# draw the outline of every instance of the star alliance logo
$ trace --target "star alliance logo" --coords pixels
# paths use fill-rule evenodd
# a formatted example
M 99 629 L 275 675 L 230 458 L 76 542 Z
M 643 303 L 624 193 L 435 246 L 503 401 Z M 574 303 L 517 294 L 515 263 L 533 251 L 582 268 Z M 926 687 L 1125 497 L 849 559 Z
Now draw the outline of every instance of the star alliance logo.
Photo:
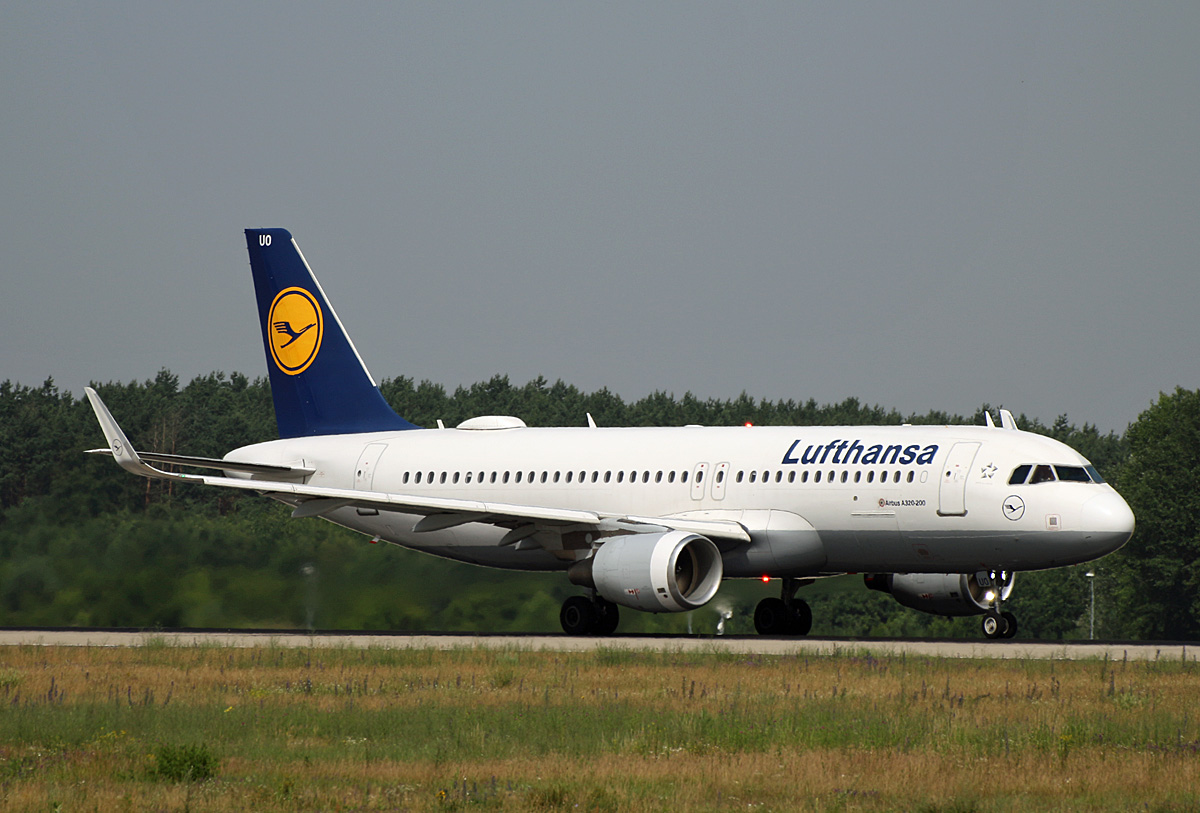
M 995 474 L 997 470 L 993 463 L 990 463 L 981 468 L 981 472 L 982 478 L 990 480 Z
M 281 291 L 275 298 L 268 313 L 269 342 L 272 358 L 279 369 L 287 375 L 298 375 L 308 368 L 315 359 L 320 348 L 323 335 L 323 315 L 316 299 L 307 289 L 292 287 Z

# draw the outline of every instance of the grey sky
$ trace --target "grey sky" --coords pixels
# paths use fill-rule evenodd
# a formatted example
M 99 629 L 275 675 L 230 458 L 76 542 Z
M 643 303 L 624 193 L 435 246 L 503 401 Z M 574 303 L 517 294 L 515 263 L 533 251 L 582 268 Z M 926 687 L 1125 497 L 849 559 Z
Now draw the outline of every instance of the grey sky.
M 403 374 L 455 387 L 505 372 L 518 384 L 538 375 L 635 398 L 657 389 L 706 397 L 857 398 L 906 411 L 970 411 L 985 401 L 1050 421 L 1060 413 L 1119 432 L 1164 389 L 1200 387 L 1200 4 L 1013 3 L 579 4 L 57 4 L 10 3 L 0 30 L 0 281 L 0 378 L 36 385 L 48 376 L 77 394 L 87 382 L 152 378 L 164 366 L 186 379 L 214 370 L 265 374 L 242 228 L 282 226 L 293 232 L 377 379 Z

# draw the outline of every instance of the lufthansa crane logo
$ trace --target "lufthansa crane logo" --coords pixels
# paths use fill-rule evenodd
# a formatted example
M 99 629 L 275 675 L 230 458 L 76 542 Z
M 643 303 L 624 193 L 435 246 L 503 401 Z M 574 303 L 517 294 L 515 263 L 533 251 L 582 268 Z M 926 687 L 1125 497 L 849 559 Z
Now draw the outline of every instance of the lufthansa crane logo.
M 315 359 L 319 351 L 323 336 L 323 315 L 316 298 L 307 290 L 297 287 L 290 287 L 279 292 L 272 303 L 268 316 L 269 343 L 272 357 L 279 369 L 287 375 L 296 375 L 306 370 Z
M 1021 519 L 1025 509 L 1025 505 L 1022 499 L 1017 496 L 1013 495 L 1004 499 L 1002 506 L 1004 516 L 1011 520 L 1015 521 Z

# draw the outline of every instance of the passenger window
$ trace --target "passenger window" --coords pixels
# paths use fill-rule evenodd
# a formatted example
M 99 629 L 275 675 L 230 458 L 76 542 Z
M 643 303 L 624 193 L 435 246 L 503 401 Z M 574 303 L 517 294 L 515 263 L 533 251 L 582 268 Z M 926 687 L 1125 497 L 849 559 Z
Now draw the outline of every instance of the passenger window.
M 820 483 L 821 481 L 822 475 L 821 471 L 817 470 L 814 475 L 814 483 Z
M 505 484 L 509 483 L 510 473 L 507 471 L 503 473 L 502 482 Z
M 869 483 L 873 483 L 874 481 L 874 471 L 873 470 L 869 471 L 868 470 L 867 481 Z
M 624 479 L 624 474 L 623 470 L 617 472 L 617 483 L 622 483 Z
M 408 484 L 410 479 L 410 472 L 404 472 L 402 479 L 402 484 Z
M 667 478 L 669 483 L 674 483 L 675 479 L 675 474 L 674 470 L 668 472 Z
M 1090 477 L 1085 469 L 1079 466 L 1054 466 L 1057 477 L 1060 481 L 1077 482 L 1090 482 Z
M 1008 481 L 1009 485 L 1017 485 L 1024 484 L 1032 468 L 1032 465 L 1021 465 L 1014 470 Z
M 680 480 L 681 483 L 687 483 L 688 479 L 688 473 L 686 470 L 682 472 L 681 471 Z
M 857 485 L 861 480 L 861 471 L 855 471 L 854 481 Z
M 647 470 L 642 473 L 642 483 L 644 484 L 649 482 L 650 472 Z
M 573 471 L 566 471 L 566 483 L 571 484 L 573 481 Z
M 604 482 L 608 484 L 611 480 L 612 475 L 611 471 L 606 471 L 604 477 Z
M 540 483 L 546 483 L 548 476 L 547 472 L 541 472 Z M 555 482 L 557 482 L 557 472 L 555 478 Z
M 452 480 L 453 484 L 458 484 L 460 479 L 460 473 L 456 472 L 454 472 Z
M 789 484 L 793 483 L 795 482 L 796 472 L 793 470 L 788 473 L 788 480 Z
M 415 483 L 419 485 L 422 481 L 422 472 L 416 472 L 415 475 Z
M 828 472 L 827 481 L 831 483 L 835 481 L 835 472 L 831 470 Z
M 515 482 L 517 483 L 521 483 L 522 479 L 522 472 L 518 470 L 515 474 Z
M 912 483 L 914 480 L 914 472 L 910 470 L 907 475 L 907 479 L 906 477 L 908 483 Z
M 1040 483 L 1054 481 L 1055 477 L 1052 467 L 1048 465 L 1038 465 L 1034 470 L 1030 480 L 1030 485 Z
M 893 481 L 895 483 L 899 483 L 901 478 L 901 471 L 897 470 L 894 474 Z
M 593 471 L 592 475 L 591 480 L 592 483 L 596 483 L 598 480 L 599 474 L 597 471 Z
M 703 479 L 704 474 L 703 470 L 696 472 L 696 482 L 701 483 Z
M 848 473 L 847 471 L 843 471 L 840 478 L 842 483 L 846 483 L 848 478 Z
M 554 483 L 558 483 L 560 481 L 560 477 L 561 473 L 557 471 L 555 471 L 553 477 L 553 481 Z
M 778 483 L 782 482 L 782 475 L 783 475 L 782 471 L 777 471 L 775 477 L 775 482 Z
M 802 483 L 807 483 L 809 479 L 809 470 L 802 471 L 801 480 Z
M 740 471 L 736 474 L 735 482 L 740 483 L 743 481 L 744 472 Z
M 663 478 L 663 471 L 657 471 L 655 478 L 655 483 L 661 483 Z
M 716 482 L 719 484 L 723 482 L 724 478 L 724 471 L 718 471 L 716 477 Z

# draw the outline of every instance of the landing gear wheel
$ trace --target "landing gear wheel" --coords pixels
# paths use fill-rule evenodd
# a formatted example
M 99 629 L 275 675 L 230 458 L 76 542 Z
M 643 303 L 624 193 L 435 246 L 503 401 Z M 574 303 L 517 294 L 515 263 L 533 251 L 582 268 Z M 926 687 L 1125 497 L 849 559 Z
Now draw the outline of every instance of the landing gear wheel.
M 1006 629 L 1002 637 L 1006 639 L 1011 639 L 1016 635 L 1018 627 L 1016 618 L 1014 614 L 1007 611 L 1005 611 L 1000 614 L 1007 624 Z
M 591 631 L 593 635 L 608 636 L 614 633 L 619 623 L 619 613 L 617 605 L 601 598 L 597 598 L 593 605 L 594 619 Z
M 755 630 L 760 634 L 776 636 L 788 634 L 792 628 L 792 614 L 781 598 L 765 598 L 760 601 L 756 607 L 754 615 Z
M 805 601 L 794 598 L 791 608 L 791 622 L 789 631 L 791 635 L 800 636 L 804 636 L 808 634 L 811 629 L 813 621 L 813 617 L 811 609 Z
M 597 614 L 593 603 L 588 597 L 575 595 L 568 598 L 564 601 L 560 612 L 560 622 L 564 631 L 568 635 L 582 636 L 590 634 L 594 628 Z
M 982 631 L 987 638 L 993 640 L 1005 637 L 1009 626 L 1009 621 L 1001 613 L 989 612 L 984 617 L 982 621 Z

